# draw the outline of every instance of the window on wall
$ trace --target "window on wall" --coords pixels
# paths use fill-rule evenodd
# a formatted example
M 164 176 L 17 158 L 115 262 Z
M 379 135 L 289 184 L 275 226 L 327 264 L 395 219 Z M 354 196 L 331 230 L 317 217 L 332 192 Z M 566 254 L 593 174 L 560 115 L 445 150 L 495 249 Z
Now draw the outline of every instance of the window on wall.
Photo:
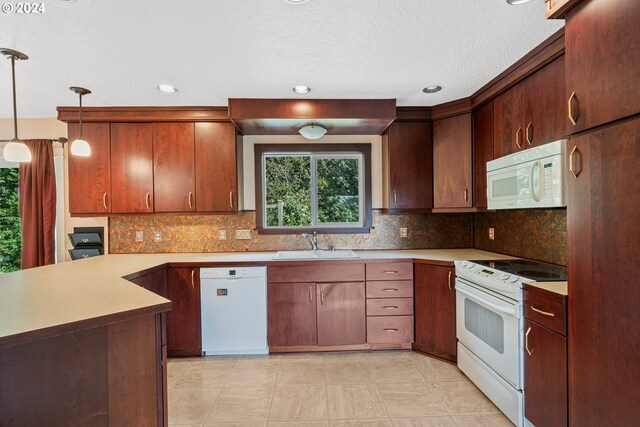
M 20 270 L 21 268 L 21 235 L 19 211 L 18 198 L 18 187 L 19 169 L 15 167 L 5 167 L 0 163 L 0 274 Z
M 257 167 L 256 204 L 259 231 L 278 233 L 297 233 L 308 230 L 335 232 L 366 232 L 370 227 L 370 144 L 335 145 L 306 144 L 308 145 L 256 145 L 256 159 Z

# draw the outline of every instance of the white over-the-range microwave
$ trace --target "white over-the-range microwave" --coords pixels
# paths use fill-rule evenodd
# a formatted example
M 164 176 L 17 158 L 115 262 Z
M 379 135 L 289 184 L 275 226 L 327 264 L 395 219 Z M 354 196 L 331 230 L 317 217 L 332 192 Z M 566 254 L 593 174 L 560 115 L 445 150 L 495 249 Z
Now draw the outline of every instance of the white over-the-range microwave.
M 524 150 L 487 162 L 487 187 L 488 209 L 516 209 L 562 207 L 566 206 L 565 195 L 566 167 L 566 140 L 559 140 L 544 145 Z

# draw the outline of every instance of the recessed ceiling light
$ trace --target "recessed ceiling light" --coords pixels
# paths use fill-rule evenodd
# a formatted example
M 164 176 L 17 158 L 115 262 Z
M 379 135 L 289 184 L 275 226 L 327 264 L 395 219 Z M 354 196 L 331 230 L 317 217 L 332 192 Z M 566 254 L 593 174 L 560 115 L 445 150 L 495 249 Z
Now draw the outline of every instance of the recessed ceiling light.
M 442 86 L 438 85 L 430 85 L 424 88 L 423 87 L 423 92 L 428 94 L 433 93 L 440 92 L 438 91 L 442 90 Z
M 311 90 L 312 89 L 308 86 L 304 85 L 297 85 L 293 87 L 293 91 L 296 93 L 301 94 L 305 94 L 310 92 Z
M 306 3 L 310 0 L 284 0 L 285 2 L 290 4 L 297 5 L 305 3 Z
M 174 86 L 167 84 L 161 84 L 157 86 L 157 89 L 163 92 L 168 93 L 173 93 L 177 92 L 177 88 L 174 87 Z
M 510 5 L 518 5 L 526 3 L 530 1 L 531 0 L 506 0 L 506 2 Z

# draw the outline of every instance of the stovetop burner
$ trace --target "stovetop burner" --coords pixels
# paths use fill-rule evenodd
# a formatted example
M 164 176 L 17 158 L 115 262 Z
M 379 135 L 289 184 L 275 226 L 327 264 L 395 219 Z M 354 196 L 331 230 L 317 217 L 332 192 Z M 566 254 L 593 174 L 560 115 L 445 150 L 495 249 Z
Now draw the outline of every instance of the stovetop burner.
M 506 260 L 484 260 L 470 261 L 478 264 L 483 265 L 497 270 L 531 279 L 539 282 L 552 281 L 567 281 L 567 271 L 566 267 L 525 259 L 508 259 Z

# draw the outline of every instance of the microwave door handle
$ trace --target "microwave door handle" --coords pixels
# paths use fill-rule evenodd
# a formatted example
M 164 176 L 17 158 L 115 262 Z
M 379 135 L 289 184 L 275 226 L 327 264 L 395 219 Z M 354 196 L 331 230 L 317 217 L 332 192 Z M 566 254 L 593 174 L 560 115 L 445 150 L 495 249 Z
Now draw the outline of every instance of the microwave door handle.
M 535 167 L 539 165 L 538 161 L 532 163 L 530 168 L 529 175 L 529 188 L 532 199 L 536 202 L 540 202 L 540 198 L 535 194 L 534 182 L 533 180 Z
M 496 310 L 500 312 L 514 316 L 516 315 L 515 309 L 511 309 L 494 304 L 478 296 L 463 289 L 456 285 L 456 291 L 480 303 Z

